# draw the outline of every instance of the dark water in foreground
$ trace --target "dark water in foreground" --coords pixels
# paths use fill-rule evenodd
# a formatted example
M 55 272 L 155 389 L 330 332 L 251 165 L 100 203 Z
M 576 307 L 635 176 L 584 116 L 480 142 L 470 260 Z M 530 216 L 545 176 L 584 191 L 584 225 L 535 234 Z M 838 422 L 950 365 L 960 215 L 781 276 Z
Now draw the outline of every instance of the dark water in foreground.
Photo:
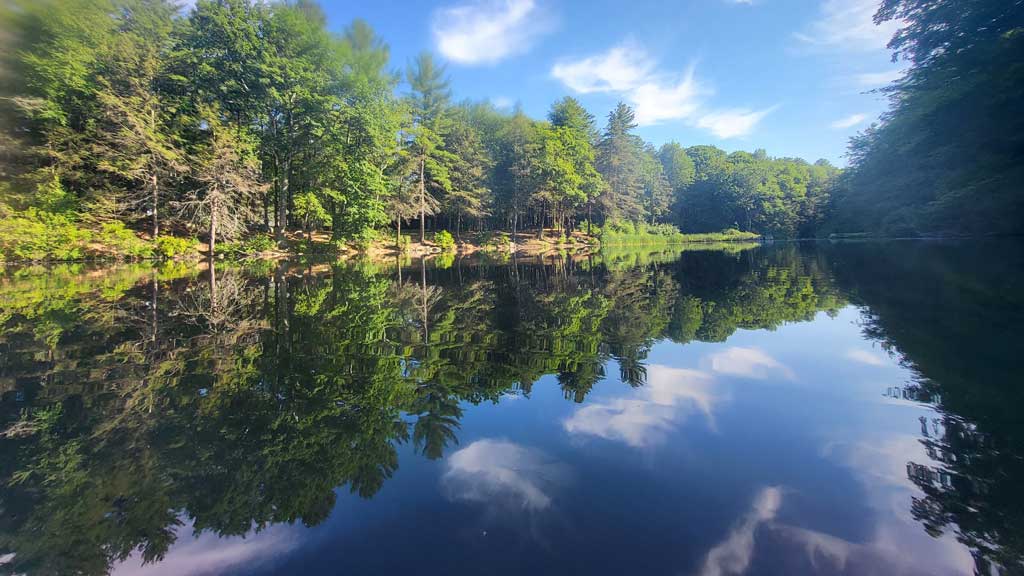
M 893 243 L 776 245 L 742 251 L 612 255 L 582 260 L 471 261 L 278 268 L 151 268 L 8 270 L 0 274 L 0 574 L 696 574 L 1012 574 L 1024 571 L 1024 390 L 1020 381 L 1024 316 L 1024 251 L 1018 243 Z

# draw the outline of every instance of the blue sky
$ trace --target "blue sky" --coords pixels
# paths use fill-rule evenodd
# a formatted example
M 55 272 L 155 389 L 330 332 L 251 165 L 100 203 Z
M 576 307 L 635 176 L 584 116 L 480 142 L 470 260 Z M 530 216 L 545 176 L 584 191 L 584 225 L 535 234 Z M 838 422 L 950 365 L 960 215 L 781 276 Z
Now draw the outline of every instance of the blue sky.
M 641 125 L 637 133 L 658 145 L 674 139 L 685 145 L 713 144 L 729 150 L 764 148 L 773 156 L 800 156 L 812 161 L 821 157 L 842 165 L 847 138 L 874 121 L 886 106 L 882 95 L 865 93 L 895 78 L 901 70 L 884 47 L 895 26 L 875 27 L 870 19 L 878 3 L 874 0 L 454 0 L 376 1 L 362 2 L 322 2 L 332 29 L 340 30 L 356 16 L 365 20 L 391 45 L 393 68 L 402 69 L 420 50 L 431 50 L 447 63 L 456 99 L 488 100 L 507 108 L 518 102 L 531 117 L 544 118 L 552 102 L 565 95 L 576 96 L 603 124 L 605 115 L 620 99 L 634 106 Z

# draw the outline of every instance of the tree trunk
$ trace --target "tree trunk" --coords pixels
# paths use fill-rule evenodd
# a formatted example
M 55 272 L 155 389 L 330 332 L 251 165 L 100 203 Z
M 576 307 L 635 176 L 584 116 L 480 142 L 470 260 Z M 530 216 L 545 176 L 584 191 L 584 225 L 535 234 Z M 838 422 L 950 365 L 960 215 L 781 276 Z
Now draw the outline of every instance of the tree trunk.
M 266 193 L 261 194 L 261 198 L 263 211 L 263 222 L 265 230 L 270 230 L 270 219 L 268 201 L 268 197 Z
M 152 210 L 152 235 L 153 241 L 157 239 L 159 232 L 158 203 L 158 177 L 154 174 L 151 178 Z
M 155 343 L 157 341 L 158 327 L 158 293 L 159 287 L 157 271 L 154 269 L 151 275 L 151 341 Z
M 420 161 L 419 188 L 420 194 L 420 242 L 421 244 L 425 243 L 425 163 L 425 159 L 421 156 Z
M 218 211 L 219 210 L 217 198 L 215 194 L 211 199 L 210 212 L 209 237 L 209 256 L 213 258 L 215 254 L 216 234 L 217 229 Z
M 215 268 L 215 262 L 212 256 L 212 251 L 209 266 L 209 276 L 210 298 L 210 305 L 209 318 L 211 322 L 215 321 L 217 314 L 217 288 Z
M 401 233 L 401 216 L 399 215 L 396 219 L 396 249 L 400 254 L 402 250 Z
M 287 207 L 290 183 L 290 158 L 286 157 L 281 174 L 277 206 L 277 212 L 275 224 L 276 226 L 275 235 L 278 241 L 283 240 L 285 231 L 287 226 Z
M 424 331 L 424 344 L 428 346 L 429 342 L 428 304 L 428 298 L 425 265 L 425 257 L 421 256 L 420 259 L 422 290 L 421 305 L 422 313 L 422 319 Z
M 543 239 L 545 219 L 546 205 L 542 205 L 540 215 L 539 228 L 537 234 L 537 239 Z

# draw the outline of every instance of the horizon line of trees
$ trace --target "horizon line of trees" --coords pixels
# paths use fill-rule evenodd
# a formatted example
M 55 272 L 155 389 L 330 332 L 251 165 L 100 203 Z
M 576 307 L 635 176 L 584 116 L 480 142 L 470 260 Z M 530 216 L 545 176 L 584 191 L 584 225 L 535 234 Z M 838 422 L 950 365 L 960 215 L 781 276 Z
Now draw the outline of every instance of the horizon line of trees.
M 388 227 L 417 226 L 421 241 L 428 227 L 451 229 L 458 238 L 466 229 L 520 231 L 553 228 L 564 234 L 583 226 L 615 221 L 673 224 L 687 231 L 702 232 L 733 228 L 784 237 L 813 234 L 825 218 L 832 186 L 840 171 L 827 162 L 768 157 L 764 151 L 728 153 L 712 146 L 684 147 L 672 141 L 659 149 L 637 137 L 633 110 L 621 103 L 610 112 L 603 130 L 577 100 L 568 96 L 553 104 L 546 120 L 531 119 L 519 109 L 505 113 L 486 103 L 453 102 L 445 67 L 423 52 L 400 74 L 389 69 L 389 48 L 364 21 L 355 20 L 340 35 L 327 31 L 325 14 L 314 0 L 266 3 L 249 0 L 199 0 L 185 15 L 173 0 L 70 0 L 41 2 L 17 1 L 0 8 L 6 52 L 1 55 L 0 209 L 5 215 L 62 214 L 87 227 L 117 220 L 153 238 L 166 233 L 226 240 L 269 231 L 280 241 L 288 230 L 329 229 L 334 240 L 365 239 Z

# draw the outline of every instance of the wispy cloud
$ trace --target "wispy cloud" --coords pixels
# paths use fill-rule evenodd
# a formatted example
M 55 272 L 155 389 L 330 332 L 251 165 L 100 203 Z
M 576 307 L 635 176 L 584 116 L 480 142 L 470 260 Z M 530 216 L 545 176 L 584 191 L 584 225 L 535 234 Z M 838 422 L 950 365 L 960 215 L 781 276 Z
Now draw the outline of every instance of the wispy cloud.
M 663 84 L 652 81 L 644 82 L 631 91 L 631 100 L 636 109 L 636 120 L 640 125 L 655 124 L 667 120 L 691 118 L 695 116 L 699 109 L 699 102 L 702 95 L 705 91 L 695 80 L 693 65 L 691 66 L 680 81 L 675 83 Z
M 755 551 L 755 533 L 762 524 L 774 520 L 782 503 L 782 490 L 778 487 L 767 487 L 759 490 L 750 510 L 739 524 L 731 531 L 727 537 L 708 552 L 700 576 L 720 576 L 744 574 L 750 566 Z
M 681 120 L 710 131 L 720 138 L 729 138 L 748 134 L 764 116 L 771 112 L 774 108 L 757 111 L 745 110 L 716 110 L 708 107 L 706 101 L 712 94 L 712 90 L 697 79 L 694 65 L 690 65 L 684 72 L 675 74 L 659 71 L 657 62 L 637 43 L 628 41 L 611 48 L 605 52 L 578 59 L 566 59 L 554 64 L 551 75 L 579 94 L 608 93 L 620 96 L 634 108 L 638 125 L 651 125 L 673 120 Z
M 537 6 L 535 0 L 475 0 L 468 3 L 439 9 L 434 13 L 432 31 L 437 48 L 442 55 L 455 62 L 468 65 L 492 64 L 514 55 L 528 51 L 537 37 L 551 31 L 551 22 Z
M 774 106 L 760 110 L 738 109 L 715 111 L 702 115 L 697 120 L 696 125 L 701 128 L 707 129 L 718 137 L 724 139 L 746 136 L 751 133 L 762 119 L 778 107 Z
M 830 123 L 830 127 L 837 130 L 846 129 L 853 127 L 862 123 L 867 117 L 867 115 L 862 113 L 856 113 L 849 116 L 838 119 Z
M 515 105 L 515 101 L 509 97 L 501 96 L 491 97 L 491 102 L 494 107 L 500 109 L 507 109 L 511 108 Z
M 552 69 L 552 75 L 574 91 L 584 94 L 598 92 L 629 92 L 649 79 L 653 73 L 654 63 L 641 47 L 630 41 L 610 49 L 605 53 L 576 60 L 563 61 L 554 65 Z
M 188 536 L 193 529 L 191 522 L 186 522 L 176 530 L 176 543 L 161 562 L 153 564 L 144 563 L 141 552 L 135 551 L 126 559 L 114 565 L 110 572 L 115 576 L 151 575 L 156 576 L 188 576 L 226 572 L 242 566 L 264 563 L 283 556 L 299 546 L 301 540 L 295 526 L 282 524 L 268 527 L 264 530 L 242 537 L 222 537 L 210 532 L 205 532 L 193 538 Z
M 765 352 L 757 348 L 732 347 L 723 351 L 710 355 L 711 368 L 714 372 L 731 376 L 737 376 L 756 379 L 764 379 L 774 374 L 790 379 L 795 378 L 792 370 Z
M 453 499 L 493 503 L 504 501 L 531 511 L 538 511 L 548 508 L 552 502 L 552 491 L 557 485 L 567 482 L 568 471 L 563 464 L 552 460 L 536 449 L 528 448 L 506 440 L 486 438 L 474 442 L 450 455 L 447 460 L 447 469 L 442 481 Z
M 891 70 L 887 71 L 870 73 L 863 73 L 855 75 L 854 79 L 857 84 L 864 88 L 873 88 L 887 85 L 903 76 L 903 70 Z
M 873 21 L 873 17 L 878 8 L 879 0 L 824 0 L 821 5 L 819 16 L 804 32 L 796 33 L 795 37 L 806 46 L 849 51 L 863 51 L 883 49 L 896 31 L 901 26 L 901 22 L 891 21 L 876 26 Z
M 714 427 L 713 410 L 715 404 L 722 399 L 714 393 L 712 378 L 706 373 L 694 370 L 675 368 L 659 365 L 651 365 L 648 369 L 648 382 L 643 388 L 635 390 L 624 396 L 590 404 L 578 410 L 563 422 L 563 428 L 571 435 L 593 436 L 622 442 L 633 447 L 643 447 L 657 444 L 681 421 L 696 413 L 703 414 L 711 426 Z

